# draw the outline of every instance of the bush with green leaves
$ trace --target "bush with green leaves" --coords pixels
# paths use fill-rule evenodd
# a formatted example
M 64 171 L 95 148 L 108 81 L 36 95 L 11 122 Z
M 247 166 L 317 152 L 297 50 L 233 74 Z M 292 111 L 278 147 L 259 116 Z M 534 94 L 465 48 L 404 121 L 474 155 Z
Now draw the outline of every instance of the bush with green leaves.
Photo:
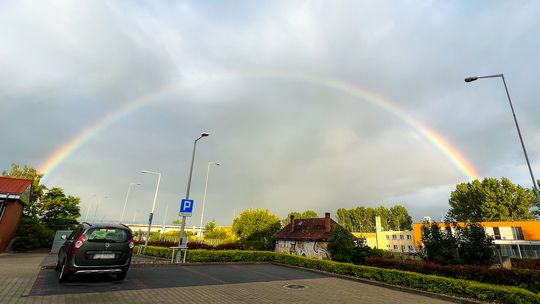
M 271 213 L 266 209 L 250 209 L 248 210 L 244 210 L 238 217 L 234 219 L 232 227 L 233 231 L 239 236 L 241 245 L 245 249 L 254 250 L 252 249 L 261 250 L 273 250 L 274 246 L 274 241 L 272 237 L 281 227 L 281 221 L 277 216 Z
M 328 242 L 328 248 L 330 256 L 333 261 L 346 262 L 351 262 L 354 256 L 356 258 L 360 258 L 361 254 L 360 250 L 355 250 L 355 237 L 348 231 L 340 225 L 335 225 L 330 235 Z
M 442 265 L 431 262 L 393 259 L 376 257 L 368 257 L 364 265 L 382 268 L 387 268 L 433 275 L 469 280 L 498 285 L 504 285 L 515 286 L 529 290 L 536 293 L 540 292 L 540 271 L 517 269 L 494 268 L 484 265 Z
M 493 238 L 487 235 L 483 227 L 478 223 L 468 223 L 463 227 L 457 227 L 458 241 L 458 253 L 461 264 L 482 265 L 490 265 L 494 257 L 494 249 Z
M 421 253 L 424 260 L 444 265 L 453 264 L 490 265 L 494 256 L 493 239 L 485 233 L 484 228 L 478 223 L 467 223 L 463 226 L 453 223 L 445 223 L 442 229 L 438 223 L 434 222 L 430 224 L 426 223 L 422 228 L 422 239 L 423 245 Z M 452 228 L 457 232 L 453 233 Z
M 441 264 L 459 264 L 458 243 L 452 232 L 450 224 L 445 225 L 444 229 L 440 228 L 438 223 L 434 222 L 433 223 L 422 226 L 422 255 L 425 260 Z
M 517 258 L 513 258 L 511 259 L 512 269 L 521 269 L 536 270 L 540 270 L 540 259 L 533 259 L 523 258 L 521 259 Z
M 18 251 L 26 251 L 38 248 L 51 247 L 54 237 L 54 231 L 53 231 L 40 222 L 39 218 L 27 216 L 22 216 L 16 231 L 16 235 L 15 239 L 13 243 L 13 250 Z

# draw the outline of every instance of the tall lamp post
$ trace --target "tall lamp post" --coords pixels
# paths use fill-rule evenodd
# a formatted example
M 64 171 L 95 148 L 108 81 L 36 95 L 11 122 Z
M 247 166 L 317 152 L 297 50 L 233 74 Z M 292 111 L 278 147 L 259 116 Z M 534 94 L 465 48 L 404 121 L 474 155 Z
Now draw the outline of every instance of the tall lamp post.
M 96 218 L 99 205 L 100 205 L 100 200 L 98 197 L 97 201 L 96 206 L 94 213 L 94 217 L 93 221 L 96 222 L 97 222 L 97 218 Z M 104 200 L 108 198 L 109 197 L 105 196 L 103 198 Z
M 161 175 L 161 173 L 144 170 L 142 170 L 141 173 L 153 174 L 158 176 L 157 184 L 155 193 L 151 212 L 149 215 L 148 223 L 148 227 L 144 248 L 146 248 L 147 247 L 150 235 L 151 226 L 157 198 L 159 187 Z
M 465 78 L 465 82 L 469 83 L 470 82 L 485 78 L 495 78 L 499 77 L 502 79 L 510 106 L 521 144 L 524 154 L 528 167 L 531 178 L 532 179 L 534 192 L 535 192 L 538 204 L 540 204 L 540 193 L 538 189 L 536 181 L 533 174 L 527 153 L 522 136 L 518 123 L 514 110 L 509 93 L 505 80 L 504 75 L 502 74 L 497 74 L 493 75 L 481 76 L 477 76 L 469 77 Z
M 207 173 L 205 185 L 205 188 L 203 198 L 202 210 L 200 222 L 200 227 L 199 225 L 200 231 L 200 239 L 202 239 L 202 227 L 204 214 L 206 197 L 207 195 L 208 182 L 210 169 L 210 165 L 213 165 L 211 164 L 218 166 L 220 165 L 220 163 L 214 162 L 208 162 Z
M 89 205 L 86 213 L 85 220 L 86 221 L 88 220 L 88 216 L 91 209 L 91 199 L 89 202 Z M 96 197 L 96 194 L 94 194 L 93 193 L 92 198 Z
M 193 168 L 195 155 L 197 141 L 205 137 L 209 136 L 209 134 L 205 132 L 202 132 L 200 136 L 194 141 L 192 156 L 189 175 L 186 193 L 186 199 L 189 199 L 190 190 L 192 177 Z M 186 220 L 186 216 L 184 214 L 182 217 L 180 236 L 178 246 L 180 248 L 182 244 L 182 239 L 183 239 Z M 179 263 L 180 259 L 180 254 L 178 254 L 177 253 L 176 259 L 176 263 Z M 179 248 L 179 253 L 180 253 L 180 249 Z
M 127 192 L 125 199 L 125 200 L 121 217 L 120 222 L 121 224 L 123 221 L 123 220 L 127 203 L 131 188 L 134 185 L 141 185 L 141 183 L 133 183 L 133 182 L 129 184 Z

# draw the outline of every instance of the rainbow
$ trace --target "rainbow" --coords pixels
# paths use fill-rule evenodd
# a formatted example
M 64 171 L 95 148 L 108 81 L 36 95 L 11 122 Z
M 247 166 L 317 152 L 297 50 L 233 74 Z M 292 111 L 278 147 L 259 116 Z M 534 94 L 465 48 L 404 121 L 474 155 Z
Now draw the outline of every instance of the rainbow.
M 43 163 L 38 166 L 38 171 L 44 174 L 41 180 L 43 184 L 60 166 L 72 154 L 89 140 L 113 124 L 131 113 L 148 105 L 176 89 L 201 85 L 208 82 L 234 78 L 276 78 L 302 82 L 329 88 L 346 93 L 352 96 L 369 102 L 394 115 L 416 130 L 435 147 L 463 174 L 471 180 L 478 179 L 479 175 L 476 170 L 459 151 L 435 131 L 431 130 L 389 101 L 380 95 L 342 80 L 285 71 L 266 70 L 237 73 L 214 74 L 209 78 L 189 83 L 174 82 L 161 87 L 155 91 L 134 100 L 126 106 L 120 108 L 97 121 L 89 127 L 73 137 L 49 155 Z

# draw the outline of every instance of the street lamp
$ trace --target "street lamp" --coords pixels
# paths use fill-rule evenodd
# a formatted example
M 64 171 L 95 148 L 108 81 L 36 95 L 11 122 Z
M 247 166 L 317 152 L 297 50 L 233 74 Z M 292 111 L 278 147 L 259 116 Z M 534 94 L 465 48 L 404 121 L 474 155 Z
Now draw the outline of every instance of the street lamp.
M 125 200 L 121 217 L 120 222 L 121 224 L 123 221 L 123 220 L 127 203 L 130 191 L 132 186 L 135 185 L 142 185 L 139 183 L 130 183 L 128 187 L 127 193 L 125 199 Z
M 207 192 L 208 182 L 210 169 L 210 165 L 212 164 L 218 166 L 220 165 L 220 163 L 214 162 L 208 162 L 207 173 L 205 187 L 203 198 L 202 210 L 200 222 L 200 227 L 199 225 L 200 231 L 200 239 L 202 239 L 202 227 L 204 214 L 205 204 Z
M 186 199 L 189 199 L 190 190 L 192 177 L 193 168 L 195 155 L 197 141 L 205 137 L 209 136 L 209 134 L 205 132 L 202 132 L 200 136 L 194 141 L 192 156 L 188 181 L 186 193 Z M 178 247 L 181 247 L 182 239 L 183 239 L 186 220 L 186 216 L 182 214 L 182 220 L 181 225 L 180 236 L 179 240 Z M 179 263 L 180 259 L 180 254 L 178 254 L 177 253 L 176 259 L 176 263 Z M 180 253 L 180 249 L 179 248 L 179 253 Z
M 90 199 L 89 204 L 86 214 L 85 219 L 85 223 L 88 219 L 88 216 L 91 209 L 91 201 Z M 96 194 L 94 194 L 93 193 L 92 198 L 96 197 Z
M 540 193 L 537 186 L 536 181 L 533 174 L 527 153 L 521 133 L 516 116 L 514 110 L 509 93 L 505 80 L 504 75 L 502 74 L 494 74 L 496 75 L 481 76 L 477 76 L 469 77 L 465 78 L 465 82 L 470 82 L 485 78 L 494 78 L 499 77 L 502 79 L 510 106 L 519 137 L 524 154 L 528 167 L 529 171 L 533 184 L 533 188 L 537 198 L 537 201 L 540 205 Z
M 96 223 L 97 221 L 96 217 L 97 215 L 98 208 L 100 204 L 100 200 L 98 197 L 97 201 L 96 206 L 94 213 L 94 217 L 93 222 Z M 107 199 L 109 197 L 105 196 L 104 195 L 103 199 Z
M 142 170 L 141 173 L 153 174 L 158 176 L 157 184 L 155 193 L 151 212 L 149 215 L 148 223 L 148 227 L 144 248 L 146 248 L 147 247 L 150 235 L 151 226 L 157 198 L 159 188 L 161 173 L 144 170 Z

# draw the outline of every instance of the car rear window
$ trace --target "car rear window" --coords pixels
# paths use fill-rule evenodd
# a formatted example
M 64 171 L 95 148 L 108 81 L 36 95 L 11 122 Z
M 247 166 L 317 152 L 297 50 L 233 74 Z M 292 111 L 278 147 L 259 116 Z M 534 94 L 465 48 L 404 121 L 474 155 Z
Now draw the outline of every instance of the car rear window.
M 128 241 L 129 237 L 129 232 L 123 229 L 115 228 L 93 228 L 88 231 L 88 241 L 93 242 L 110 242 L 108 243 L 117 242 L 124 242 Z

